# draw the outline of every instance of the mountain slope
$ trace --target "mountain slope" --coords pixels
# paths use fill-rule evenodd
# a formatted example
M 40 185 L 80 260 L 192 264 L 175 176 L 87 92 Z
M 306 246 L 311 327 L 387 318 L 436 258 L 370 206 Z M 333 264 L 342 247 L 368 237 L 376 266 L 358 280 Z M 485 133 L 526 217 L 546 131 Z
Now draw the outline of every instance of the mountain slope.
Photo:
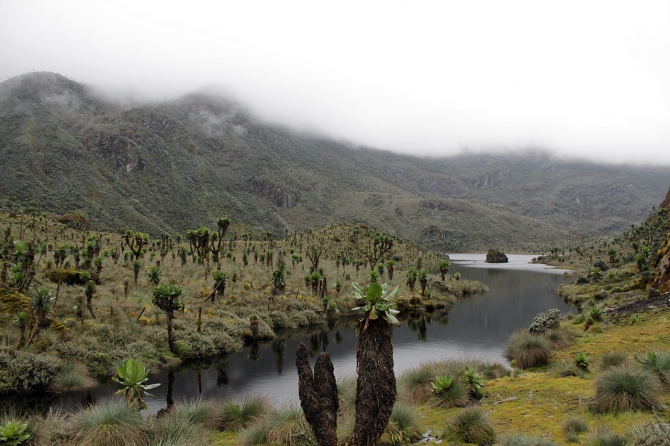
M 424 159 L 377 150 L 351 147 L 328 139 L 297 134 L 285 128 L 262 123 L 240 105 L 221 97 L 196 92 L 172 102 L 131 107 L 116 105 L 100 98 L 85 86 L 53 73 L 30 73 L 0 83 L 0 153 L 2 157 L 0 198 L 24 201 L 35 200 L 44 208 L 62 213 L 81 209 L 96 226 L 108 229 L 128 227 L 154 233 L 180 231 L 214 223 L 217 217 L 230 214 L 238 231 L 253 230 L 279 232 L 341 221 L 363 222 L 439 248 L 451 250 L 484 249 L 491 246 L 530 246 L 540 243 L 562 243 L 571 233 L 612 233 L 644 218 L 670 185 L 670 169 L 598 165 L 591 163 L 562 161 L 538 152 L 509 155 L 467 155 L 438 159 Z

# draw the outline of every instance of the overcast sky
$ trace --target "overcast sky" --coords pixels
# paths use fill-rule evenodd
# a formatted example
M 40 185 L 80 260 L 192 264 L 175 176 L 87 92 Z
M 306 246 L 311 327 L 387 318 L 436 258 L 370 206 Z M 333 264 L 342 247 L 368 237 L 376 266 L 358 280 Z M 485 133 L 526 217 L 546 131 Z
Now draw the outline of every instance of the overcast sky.
M 260 116 L 301 129 L 315 130 L 360 144 L 415 154 L 448 155 L 464 150 L 541 147 L 559 154 L 612 162 L 670 162 L 670 1 L 388 1 L 136 1 L 0 0 L 0 80 L 34 70 L 58 72 L 82 82 L 120 90 L 131 89 L 152 98 L 171 98 L 209 84 L 224 85 Z

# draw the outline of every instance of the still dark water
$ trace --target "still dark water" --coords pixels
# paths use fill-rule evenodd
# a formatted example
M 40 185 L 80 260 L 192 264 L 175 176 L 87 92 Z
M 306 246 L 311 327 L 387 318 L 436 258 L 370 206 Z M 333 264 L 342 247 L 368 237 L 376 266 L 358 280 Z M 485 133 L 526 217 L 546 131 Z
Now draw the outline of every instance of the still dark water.
M 473 296 L 456 304 L 446 317 L 433 316 L 406 322 L 393 330 L 394 357 L 396 374 L 423 362 L 456 357 L 475 357 L 506 362 L 501 354 L 508 337 L 514 330 L 528 326 L 536 314 L 556 307 L 563 313 L 573 312 L 574 308 L 564 303 L 557 295 L 556 289 L 564 280 L 562 271 L 545 269 L 541 266 L 526 263 L 534 256 L 510 256 L 510 263 L 505 265 L 486 265 L 483 254 L 453 254 L 450 275 L 459 271 L 464 279 L 481 281 L 489 287 L 489 292 Z M 333 362 L 336 376 L 354 375 L 355 369 L 356 336 L 353 323 L 310 333 L 287 333 L 285 339 L 256 346 L 252 349 L 246 349 L 217 363 L 153 377 L 148 382 L 160 382 L 161 386 L 153 390 L 154 398 L 147 398 L 148 409 L 154 412 L 165 407 L 168 388 L 172 386 L 172 396 L 175 401 L 196 396 L 225 398 L 254 393 L 267 394 L 276 404 L 298 399 L 295 352 L 300 342 L 304 342 L 313 354 L 312 365 L 320 351 L 328 350 Z M 110 380 L 90 392 L 48 397 L 48 404 L 66 408 L 113 395 L 119 386 Z

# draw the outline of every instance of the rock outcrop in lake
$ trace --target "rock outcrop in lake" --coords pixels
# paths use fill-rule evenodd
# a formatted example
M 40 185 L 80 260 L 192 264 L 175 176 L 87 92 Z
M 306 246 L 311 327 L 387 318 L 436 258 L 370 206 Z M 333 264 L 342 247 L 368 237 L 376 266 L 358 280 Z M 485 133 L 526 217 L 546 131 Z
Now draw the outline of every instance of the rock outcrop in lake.
M 502 252 L 497 250 L 491 249 L 487 252 L 485 262 L 488 263 L 508 263 L 508 257 Z

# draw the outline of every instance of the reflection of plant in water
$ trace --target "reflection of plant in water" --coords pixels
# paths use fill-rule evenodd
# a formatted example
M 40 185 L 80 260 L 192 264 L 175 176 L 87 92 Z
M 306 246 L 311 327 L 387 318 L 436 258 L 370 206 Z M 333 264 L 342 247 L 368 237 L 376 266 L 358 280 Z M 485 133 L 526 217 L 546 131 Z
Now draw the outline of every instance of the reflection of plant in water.
M 426 321 L 424 317 L 422 317 L 419 323 L 418 327 L 419 331 L 418 340 L 425 342 L 426 341 L 427 327 Z
M 248 357 L 249 361 L 254 362 L 258 361 L 260 359 L 259 352 L 259 346 L 258 342 L 253 342 L 250 347 L 250 352 Z
M 220 387 L 222 385 L 226 385 L 229 383 L 229 379 L 225 370 L 226 365 L 224 364 L 226 363 L 222 363 L 217 365 L 216 370 L 217 368 L 217 387 Z
M 274 341 L 273 341 L 271 346 L 273 354 L 274 354 L 277 371 L 281 375 L 283 368 L 283 362 L 285 354 L 285 339 L 279 339 Z

